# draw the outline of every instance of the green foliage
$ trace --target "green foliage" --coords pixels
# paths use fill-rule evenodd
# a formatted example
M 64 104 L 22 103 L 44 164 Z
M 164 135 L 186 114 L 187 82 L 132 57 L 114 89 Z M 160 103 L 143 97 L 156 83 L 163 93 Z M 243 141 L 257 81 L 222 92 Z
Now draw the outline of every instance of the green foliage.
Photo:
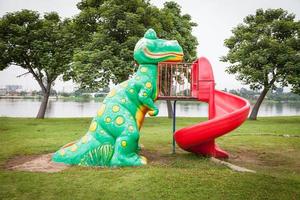
M 133 50 L 136 43 L 143 35 L 148 28 L 152 28 L 156 30 L 160 37 L 168 39 L 177 39 L 185 51 L 185 60 L 190 61 L 195 58 L 197 41 L 195 37 L 191 35 L 192 27 L 197 25 L 191 21 L 190 15 L 181 15 L 180 6 L 173 2 L 166 3 L 163 9 L 160 10 L 145 0 L 131 0 L 127 1 L 121 0 L 105 0 L 101 1 L 93 0 L 82 0 L 77 6 L 81 11 L 79 15 L 74 19 L 74 23 L 80 33 L 77 35 L 79 40 L 89 41 L 75 52 L 73 59 L 72 68 L 66 78 L 72 78 L 84 88 L 100 88 L 108 85 L 111 79 L 115 84 L 126 80 L 135 71 L 136 67 L 133 61 Z
M 23 11 L 5 14 L 0 20 L 0 69 L 2 70 L 13 64 L 20 66 L 30 72 L 38 82 L 43 92 L 47 90 L 59 75 L 63 73 L 68 67 L 72 54 L 73 45 L 71 41 L 71 37 L 65 27 L 68 23 L 68 21 L 61 21 L 57 13 L 54 12 L 45 14 L 43 18 L 36 12 L 28 10 L 21 10 Z
M 300 38 L 300 22 L 295 20 L 295 16 L 282 9 L 270 9 L 266 10 L 258 9 L 255 15 L 249 15 L 244 19 L 244 23 L 239 25 L 232 30 L 233 36 L 225 40 L 224 44 L 229 50 L 228 54 L 221 59 L 222 61 L 231 63 L 232 65 L 228 67 L 226 71 L 231 74 L 236 74 L 238 80 L 239 80 L 246 84 L 250 84 L 251 89 L 275 89 L 276 82 L 282 86 L 292 85 L 293 91 L 299 93 L 300 91 Z
M 35 79 L 38 83 L 42 91 L 43 100 L 36 118 L 44 118 L 44 117 L 51 88 L 58 76 L 64 73 L 69 68 L 69 64 L 71 61 L 74 47 L 76 44 L 74 34 L 70 32 L 69 25 L 71 24 L 69 20 L 61 21 L 57 13 L 52 12 L 44 15 L 42 19 L 37 12 L 27 10 L 23 10 L 17 12 L 9 13 L 3 16 L 0 20 L 0 71 L 13 64 L 17 65 L 27 70 Z
M 187 14 L 181 15 L 181 8 L 176 2 L 171 1 L 165 3 L 163 8 L 160 12 L 160 21 L 162 29 L 157 29 L 160 33 L 160 37 L 167 39 L 176 39 L 182 47 L 184 52 L 184 60 L 187 62 L 191 62 L 195 60 L 197 52 L 196 51 L 196 47 L 198 44 L 196 37 L 191 34 L 193 26 L 194 27 L 198 25 L 191 21 L 191 16 Z

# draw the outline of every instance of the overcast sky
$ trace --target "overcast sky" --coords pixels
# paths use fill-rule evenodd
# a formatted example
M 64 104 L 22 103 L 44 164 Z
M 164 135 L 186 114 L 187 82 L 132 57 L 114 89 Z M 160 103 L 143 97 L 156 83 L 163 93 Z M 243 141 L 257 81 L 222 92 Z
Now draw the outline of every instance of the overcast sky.
M 243 86 L 233 78 L 234 76 L 226 74 L 224 71 L 228 64 L 220 62 L 219 58 L 226 54 L 227 50 L 223 45 L 224 39 L 230 37 L 232 28 L 241 23 L 244 17 L 255 12 L 256 9 L 261 8 L 282 8 L 292 13 L 296 14 L 296 19 L 299 20 L 300 14 L 300 0 L 247 0 L 242 1 L 238 0 L 175 0 L 182 8 L 182 12 L 190 14 L 192 17 L 192 21 L 197 23 L 199 25 L 193 30 L 193 34 L 197 37 L 199 44 L 197 49 L 198 57 L 203 56 L 207 57 L 211 62 L 214 70 L 215 78 L 217 84 L 216 87 L 220 89 L 229 88 L 239 88 Z M 55 11 L 59 13 L 61 17 L 71 17 L 77 14 L 80 11 L 76 8 L 76 4 L 80 0 L 8 0 L 0 0 L 0 16 L 2 16 L 6 13 L 23 9 L 29 9 L 38 11 L 42 13 L 46 12 Z M 31 75 L 22 76 L 21 78 L 15 77 L 27 71 L 15 66 L 13 66 L 0 72 L 0 87 L 9 84 L 15 84 L 22 85 L 24 89 L 35 89 L 39 90 L 39 86 L 33 79 Z M 58 80 L 55 85 L 54 89 L 61 91 L 61 90 L 70 91 L 72 90 L 74 85 L 70 82 L 64 83 Z M 164 0 L 151 0 L 151 3 L 159 7 L 163 7 Z

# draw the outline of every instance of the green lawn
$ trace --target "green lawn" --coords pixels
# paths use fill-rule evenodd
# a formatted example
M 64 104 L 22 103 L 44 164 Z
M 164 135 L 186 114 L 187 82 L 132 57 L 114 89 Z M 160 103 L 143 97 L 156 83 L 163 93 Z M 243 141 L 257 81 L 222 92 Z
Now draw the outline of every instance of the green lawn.
M 9 158 L 22 155 L 35 155 L 53 152 L 63 145 L 82 136 L 88 128 L 90 122 L 90 118 L 60 119 L 49 119 L 41 120 L 21 118 L 0 118 L 0 199 L 128 199 L 236 199 L 300 199 L 300 117 L 273 117 L 271 118 L 260 118 L 256 121 L 248 121 L 232 133 L 218 139 L 218 144 L 233 155 L 228 161 L 257 171 L 257 174 L 247 173 L 237 173 L 225 167 L 214 164 L 209 159 L 188 153 L 177 148 L 177 155 L 171 155 L 171 120 L 164 118 L 147 118 L 141 132 L 141 142 L 144 147 L 143 152 L 149 159 L 149 166 L 135 168 L 103 169 L 92 168 L 72 167 L 60 173 L 41 173 L 9 171 L 5 169 L 5 164 Z M 205 120 L 204 118 L 177 118 L 178 128 Z

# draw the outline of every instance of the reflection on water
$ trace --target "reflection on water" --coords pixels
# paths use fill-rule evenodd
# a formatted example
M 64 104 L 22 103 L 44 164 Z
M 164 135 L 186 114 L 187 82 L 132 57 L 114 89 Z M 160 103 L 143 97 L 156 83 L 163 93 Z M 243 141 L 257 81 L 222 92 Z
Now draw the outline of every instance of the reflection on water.
M 91 117 L 95 115 L 101 103 L 95 101 L 77 102 L 73 101 L 59 100 L 52 100 L 52 98 L 49 102 L 46 114 L 46 117 Z M 40 100 L 26 99 L 0 99 L 0 116 L 19 117 L 35 117 L 38 111 L 40 104 Z M 300 102 L 290 103 L 271 103 L 263 103 L 259 111 L 259 116 L 283 116 L 300 115 Z M 207 116 L 207 104 L 198 102 L 177 101 L 177 116 L 199 117 L 203 117 Z M 158 101 L 156 104 L 160 111 L 158 116 L 167 116 L 167 107 L 165 101 Z

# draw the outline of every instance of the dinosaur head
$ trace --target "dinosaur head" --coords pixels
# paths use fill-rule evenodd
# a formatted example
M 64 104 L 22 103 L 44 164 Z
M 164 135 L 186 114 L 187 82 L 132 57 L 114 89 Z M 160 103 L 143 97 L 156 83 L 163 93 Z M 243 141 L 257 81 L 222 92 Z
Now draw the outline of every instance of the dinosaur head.
M 159 62 L 170 61 L 174 62 L 178 62 L 182 61 L 183 57 L 183 52 L 182 48 L 176 40 L 169 40 L 159 39 L 156 34 L 156 32 L 152 29 L 150 29 L 145 33 L 143 38 L 139 40 L 135 47 L 134 52 L 134 59 L 140 64 L 156 64 Z

